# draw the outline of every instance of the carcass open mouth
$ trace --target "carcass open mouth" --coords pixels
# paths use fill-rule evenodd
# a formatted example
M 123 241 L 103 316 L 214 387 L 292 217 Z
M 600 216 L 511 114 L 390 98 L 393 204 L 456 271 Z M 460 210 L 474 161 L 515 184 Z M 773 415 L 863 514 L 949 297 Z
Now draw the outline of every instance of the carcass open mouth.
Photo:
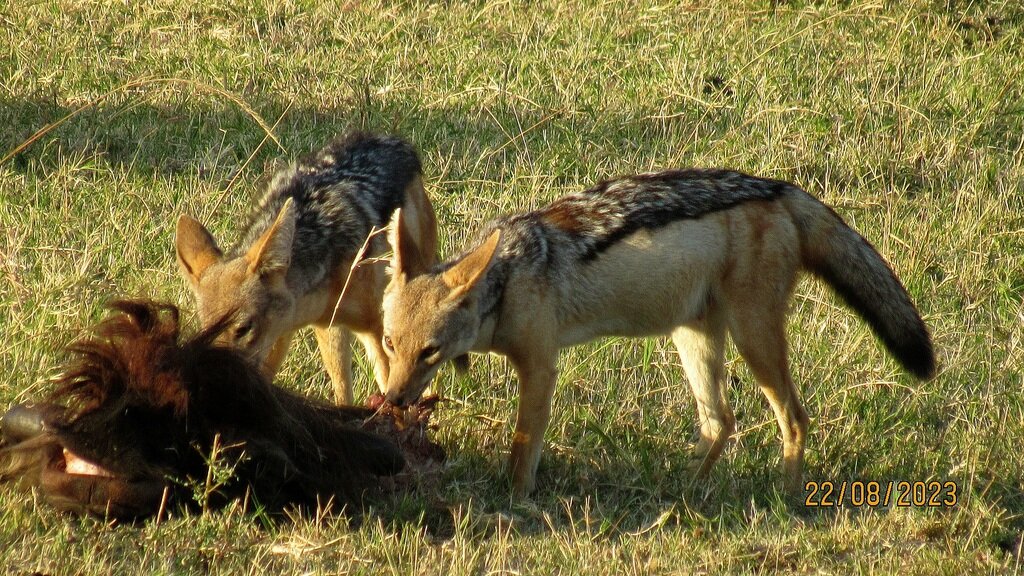
M 166 502 L 169 492 L 168 483 L 162 479 L 130 479 L 121 477 L 100 465 L 75 453 L 64 446 L 50 424 L 57 408 L 47 405 L 20 405 L 13 408 L 0 419 L 0 429 L 5 446 L 0 452 L 1 475 L 21 475 L 28 479 L 33 478 L 44 498 L 57 508 L 76 513 L 86 513 L 109 518 L 130 519 L 146 517 L 157 513 Z
M 169 495 L 169 485 L 162 479 L 129 479 L 118 477 L 98 464 L 89 461 L 55 443 L 51 457 L 40 472 L 39 484 L 44 497 L 57 508 L 76 513 L 87 513 L 99 516 L 124 519 L 131 519 L 151 516 L 159 511 Z

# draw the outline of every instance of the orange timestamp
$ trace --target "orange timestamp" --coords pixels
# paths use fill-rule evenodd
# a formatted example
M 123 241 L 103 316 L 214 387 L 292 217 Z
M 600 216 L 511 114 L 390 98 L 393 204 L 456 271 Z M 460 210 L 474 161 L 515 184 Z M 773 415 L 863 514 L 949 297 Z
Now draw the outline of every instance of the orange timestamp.
M 807 481 L 804 486 L 806 494 L 804 505 L 808 507 L 917 507 L 948 508 L 955 507 L 959 502 L 960 494 L 959 487 L 955 481 L 913 481 L 899 480 L 877 481 L 873 480 L 833 481 Z

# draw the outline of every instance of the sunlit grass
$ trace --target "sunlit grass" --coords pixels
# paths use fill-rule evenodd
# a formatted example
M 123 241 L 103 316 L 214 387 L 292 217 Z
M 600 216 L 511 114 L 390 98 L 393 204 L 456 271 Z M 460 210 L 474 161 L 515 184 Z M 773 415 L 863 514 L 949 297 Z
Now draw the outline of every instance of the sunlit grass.
M 875 572 L 957 573 L 1020 570 L 1024 504 L 1024 381 L 1024 189 L 1022 47 L 1024 12 L 1013 3 L 716 2 L 692 3 L 423 3 L 351 2 L 341 6 L 218 0 L 202 2 L 32 2 L 9 6 L 0 20 L 0 158 L 16 151 L 0 168 L 0 393 L 3 404 L 42 396 L 61 361 L 60 348 L 98 318 L 103 302 L 117 295 L 149 295 L 192 307 L 172 257 L 173 224 L 179 212 L 198 214 L 228 243 L 262 183 L 283 162 L 350 128 L 398 132 L 419 147 L 441 226 L 441 251 L 455 253 L 487 219 L 504 212 L 531 208 L 615 174 L 682 166 L 730 167 L 796 182 L 831 205 L 885 254 L 916 300 L 938 346 L 940 375 L 922 384 L 903 374 L 862 323 L 815 280 L 799 283 L 789 329 L 792 367 L 813 420 L 806 473 L 812 480 L 956 480 L 962 489 L 955 509 L 808 510 L 779 493 L 780 442 L 775 422 L 742 360 L 729 350 L 730 396 L 741 426 L 738 438 L 706 482 L 694 482 L 684 468 L 695 410 L 674 350 L 667 340 L 606 340 L 566 351 L 535 497 L 529 506 L 509 503 L 505 464 L 516 400 L 516 378 L 504 359 L 478 356 L 466 377 L 443 370 L 437 385 L 450 400 L 437 411 L 438 437 L 452 456 L 441 490 L 387 499 L 358 517 L 305 517 L 273 522 L 236 510 L 133 526 L 62 517 L 19 491 L 0 489 L 0 550 L 11 573 L 369 573 L 373 574 Z M 298 343 L 281 374 L 281 383 L 327 399 L 330 389 L 310 337 Z M 358 397 L 370 392 L 366 365 L 360 357 Z

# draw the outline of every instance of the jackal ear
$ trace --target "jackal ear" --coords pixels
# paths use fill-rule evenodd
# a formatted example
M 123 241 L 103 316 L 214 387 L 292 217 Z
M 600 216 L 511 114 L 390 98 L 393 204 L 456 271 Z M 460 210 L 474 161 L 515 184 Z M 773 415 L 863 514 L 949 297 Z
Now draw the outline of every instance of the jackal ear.
M 391 271 L 392 278 L 401 282 L 424 273 L 428 268 L 427 263 L 414 239 L 414 235 L 410 229 L 402 208 L 397 208 L 394 213 L 389 227 L 388 240 L 392 248 L 392 255 L 389 267 Z
M 176 258 L 182 275 L 193 287 L 197 286 L 202 275 L 211 265 L 220 261 L 223 255 L 212 236 L 202 224 L 190 216 L 181 214 L 177 223 L 175 239 Z
M 293 245 L 297 217 L 293 198 L 288 198 L 271 227 L 251 246 L 245 257 L 248 263 L 248 271 L 252 274 L 269 274 L 286 272 L 289 268 Z
M 461 297 L 475 287 L 485 275 L 493 260 L 500 240 L 501 233 L 500 229 L 491 233 L 483 243 L 442 274 L 441 278 L 445 285 L 452 291 L 449 298 Z

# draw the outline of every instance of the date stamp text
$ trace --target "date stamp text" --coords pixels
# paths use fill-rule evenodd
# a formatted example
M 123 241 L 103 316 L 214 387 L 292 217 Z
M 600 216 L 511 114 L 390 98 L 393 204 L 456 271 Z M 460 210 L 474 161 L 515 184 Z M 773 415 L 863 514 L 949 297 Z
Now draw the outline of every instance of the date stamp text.
M 870 507 L 874 508 L 903 507 L 915 507 L 949 508 L 957 506 L 960 496 L 959 487 L 955 481 L 919 481 L 893 480 L 881 481 L 869 480 L 835 481 L 809 481 L 805 483 L 805 495 L 804 506 L 809 507 Z

